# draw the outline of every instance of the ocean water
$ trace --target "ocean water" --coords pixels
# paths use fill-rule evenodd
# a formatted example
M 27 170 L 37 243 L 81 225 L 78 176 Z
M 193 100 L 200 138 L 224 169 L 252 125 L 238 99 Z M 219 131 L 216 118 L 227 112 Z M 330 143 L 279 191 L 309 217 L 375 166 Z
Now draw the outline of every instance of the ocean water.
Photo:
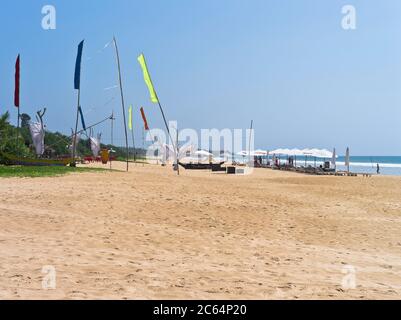
M 385 175 L 394 175 L 401 176 L 401 156 L 350 156 L 350 171 L 358 173 L 365 173 L 376 174 L 377 164 L 379 164 L 380 170 L 380 174 Z M 315 162 L 314 158 L 309 157 L 305 159 L 304 157 L 297 157 L 297 166 L 304 166 L 305 164 L 315 166 Z M 337 170 L 346 170 L 345 163 L 345 157 L 340 155 L 337 159 Z M 318 166 L 324 163 L 324 159 L 316 159 L 316 165 Z M 282 156 L 280 162 L 285 163 L 288 157 Z M 243 160 L 245 158 L 239 157 L 237 161 Z M 271 156 L 269 158 L 271 161 Z
M 376 167 L 379 163 L 380 170 L 380 174 L 387 175 L 397 175 L 401 176 L 401 156 L 350 156 L 350 170 L 354 172 L 376 173 Z M 344 161 L 345 161 L 344 157 L 339 157 L 337 160 L 337 168 L 340 170 L 345 170 Z

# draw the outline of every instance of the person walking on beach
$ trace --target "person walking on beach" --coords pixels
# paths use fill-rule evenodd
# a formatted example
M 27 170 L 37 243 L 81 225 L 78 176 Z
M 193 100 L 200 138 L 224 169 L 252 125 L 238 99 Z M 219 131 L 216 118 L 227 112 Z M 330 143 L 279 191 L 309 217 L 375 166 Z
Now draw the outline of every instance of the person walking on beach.
M 377 173 L 379 176 L 380 172 L 380 166 L 378 162 L 377 164 Z

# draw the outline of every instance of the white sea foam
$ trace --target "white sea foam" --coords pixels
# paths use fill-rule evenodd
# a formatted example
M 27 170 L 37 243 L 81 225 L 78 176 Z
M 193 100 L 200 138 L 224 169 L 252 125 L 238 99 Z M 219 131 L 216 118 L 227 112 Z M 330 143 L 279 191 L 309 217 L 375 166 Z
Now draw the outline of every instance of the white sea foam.
M 372 163 L 364 162 L 350 162 L 350 167 L 363 167 L 372 168 L 376 169 L 376 166 L 377 162 Z M 380 163 L 379 161 L 379 166 L 382 168 L 401 168 L 401 164 L 391 163 Z M 311 161 L 310 160 L 306 161 L 306 166 L 313 166 L 315 165 L 315 161 Z M 305 161 L 303 160 L 298 160 L 297 162 L 297 166 L 304 165 L 305 165 Z M 337 166 L 345 166 L 345 162 L 340 162 L 338 161 L 336 162 Z M 316 160 L 316 165 L 318 166 L 324 162 L 322 161 Z M 281 160 L 281 163 L 285 164 L 286 160 L 285 160 Z
M 350 162 L 350 166 L 361 167 L 372 167 L 376 168 L 376 164 L 378 163 L 357 162 Z M 379 163 L 379 166 L 385 168 L 401 168 L 401 164 L 387 163 Z M 337 162 L 337 165 L 344 166 L 345 166 L 345 163 L 343 162 Z

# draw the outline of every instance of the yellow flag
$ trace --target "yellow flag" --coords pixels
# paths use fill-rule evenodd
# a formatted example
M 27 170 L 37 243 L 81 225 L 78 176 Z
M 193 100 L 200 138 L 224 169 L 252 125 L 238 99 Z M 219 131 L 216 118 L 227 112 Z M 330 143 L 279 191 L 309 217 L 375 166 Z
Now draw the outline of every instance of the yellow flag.
M 138 58 L 138 62 L 139 62 L 143 71 L 143 74 L 145 82 L 149 90 L 151 101 L 154 103 L 159 103 L 158 98 L 149 74 L 145 59 L 144 55 L 142 53 Z
M 133 129 L 133 109 L 132 104 L 129 108 L 128 113 L 129 111 L 129 118 L 128 122 L 129 130 L 132 131 Z

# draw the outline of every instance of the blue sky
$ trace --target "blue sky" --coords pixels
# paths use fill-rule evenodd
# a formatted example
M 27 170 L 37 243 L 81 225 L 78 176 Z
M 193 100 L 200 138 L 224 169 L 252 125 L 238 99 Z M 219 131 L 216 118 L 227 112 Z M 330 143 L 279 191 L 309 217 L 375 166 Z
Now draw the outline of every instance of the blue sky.
M 196 0 L 143 1 L 129 0 L 41 1 L 9 0 L 1 2 L 0 23 L 2 46 L 0 53 L 0 112 L 10 109 L 14 123 L 16 111 L 13 107 L 13 75 L 16 55 L 21 52 L 22 74 L 21 92 L 22 112 L 32 114 L 44 105 L 48 107 L 46 121 L 49 129 L 68 133 L 75 122 L 76 94 L 73 88 L 74 66 L 78 42 L 86 39 L 82 69 L 82 103 L 87 123 L 92 123 L 105 117 L 114 109 L 118 118 L 116 138 L 123 145 L 123 135 L 119 95 L 118 89 L 103 90 L 118 84 L 113 48 L 102 49 L 115 35 L 119 43 L 126 102 L 135 106 L 136 138 L 141 137 L 139 106 L 145 107 L 151 127 L 163 128 L 163 123 L 157 106 L 151 104 L 136 57 L 143 51 L 146 55 L 151 74 L 168 119 L 177 120 L 181 128 L 247 128 L 254 119 L 256 146 L 262 148 L 293 147 L 336 147 L 341 154 L 348 144 L 355 155 L 401 155 L 401 2 L 397 0 L 348 0 L 344 1 L 298 0 Z M 55 5 L 57 12 L 57 30 L 44 31 L 41 27 L 41 8 L 47 4 Z M 342 5 L 353 4 L 357 11 L 357 30 L 346 31 L 341 28 Z M 109 129 L 106 125 L 98 128 L 104 134 L 104 143 L 109 141 Z

